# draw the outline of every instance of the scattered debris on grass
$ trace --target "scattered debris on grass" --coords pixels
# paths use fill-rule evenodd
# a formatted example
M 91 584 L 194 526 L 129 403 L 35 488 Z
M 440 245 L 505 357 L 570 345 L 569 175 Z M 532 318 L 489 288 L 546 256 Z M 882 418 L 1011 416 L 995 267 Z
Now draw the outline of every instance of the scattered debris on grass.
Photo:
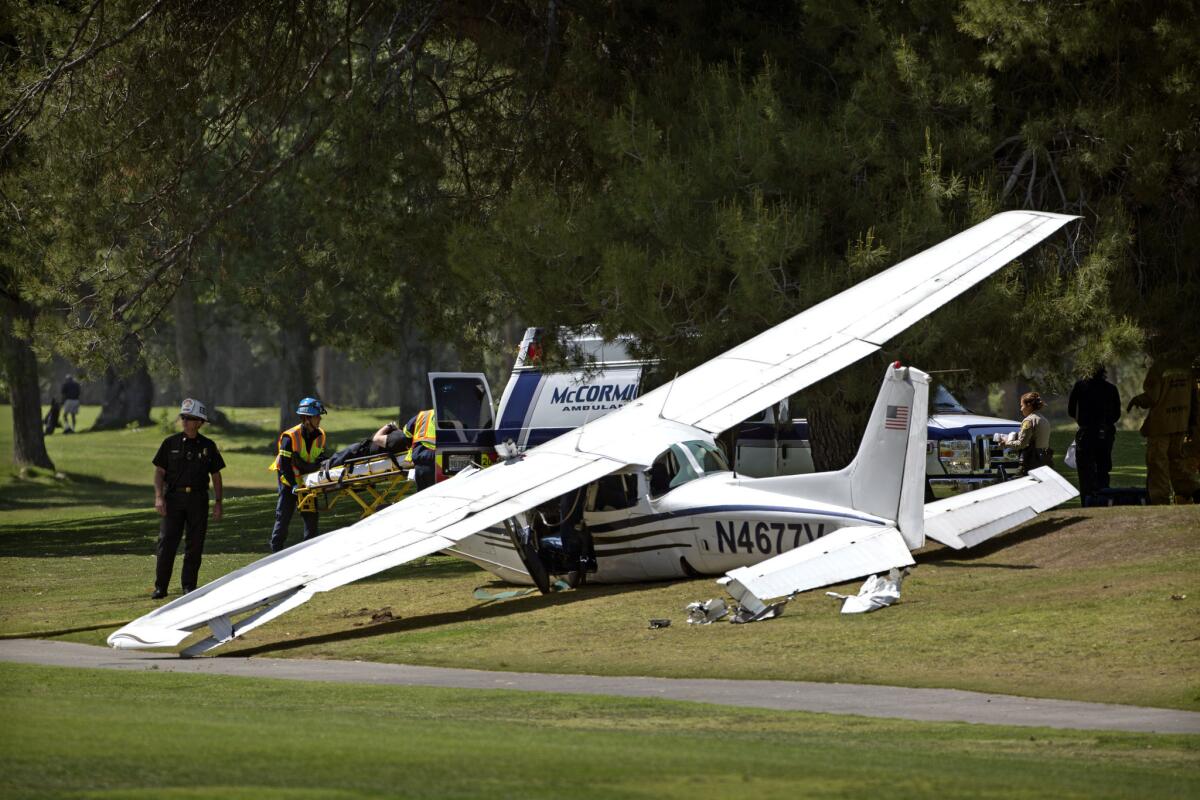
M 886 577 L 875 575 L 869 576 L 856 595 L 846 595 L 833 592 L 825 592 L 827 596 L 843 600 L 841 614 L 854 614 L 870 612 L 890 605 L 900 600 L 900 589 L 904 579 L 910 573 L 910 568 L 901 569 L 893 568 Z
M 729 609 L 722 598 L 714 598 L 703 602 L 697 601 L 689 604 L 686 608 L 689 624 L 710 624 L 725 617 L 729 614 Z

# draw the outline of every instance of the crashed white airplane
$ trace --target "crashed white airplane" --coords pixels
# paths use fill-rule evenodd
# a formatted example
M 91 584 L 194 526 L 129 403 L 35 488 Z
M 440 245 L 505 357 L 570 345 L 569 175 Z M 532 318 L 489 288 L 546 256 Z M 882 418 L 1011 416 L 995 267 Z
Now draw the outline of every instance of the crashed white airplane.
M 897 364 L 888 368 L 856 459 L 841 471 L 760 479 L 741 477 L 729 470 L 713 438 L 740 421 L 877 350 L 893 336 L 986 278 L 1074 218 L 1062 215 L 1017 210 L 999 214 L 823 302 L 613 412 L 493 467 L 467 470 L 348 527 L 302 543 L 237 570 L 118 629 L 107 641 L 116 648 L 174 647 L 206 625 L 212 634 L 183 651 L 186 656 L 205 652 L 276 617 L 325 591 L 441 550 L 465 558 L 506 579 L 546 587 L 548 574 L 588 565 L 595 571 L 587 580 L 607 582 L 666 579 L 699 574 L 718 575 L 747 618 L 770 615 L 769 600 L 914 563 L 911 555 L 928 537 L 955 548 L 975 545 L 1078 493 L 1049 467 L 1035 470 L 1030 476 L 927 505 L 924 496 L 928 375 Z M 573 494 L 584 503 L 582 525 L 591 546 L 578 547 L 540 530 L 538 509 Z

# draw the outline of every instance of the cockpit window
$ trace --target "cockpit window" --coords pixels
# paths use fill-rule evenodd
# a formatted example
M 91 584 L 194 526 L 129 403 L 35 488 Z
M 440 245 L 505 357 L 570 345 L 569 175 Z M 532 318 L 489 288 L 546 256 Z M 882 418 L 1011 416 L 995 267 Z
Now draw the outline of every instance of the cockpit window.
M 656 458 L 651 467 L 649 474 L 649 492 L 651 497 L 657 497 L 700 476 L 687 453 L 680 445 L 676 444 Z
M 649 472 L 649 492 L 651 497 L 658 497 L 670 490 L 696 479 L 707 473 L 729 471 L 728 463 L 721 451 L 711 444 L 703 441 L 690 441 L 685 443 L 673 445 L 655 460 Z
M 964 406 L 942 385 L 938 385 L 933 393 L 932 403 L 935 413 L 958 413 L 967 414 L 971 412 Z
M 609 511 L 627 509 L 637 504 L 637 483 L 636 476 L 632 474 L 614 474 L 603 477 L 589 486 L 588 490 L 586 510 L 591 511 Z
M 701 441 L 688 441 L 685 445 L 705 474 L 719 472 L 729 471 L 730 468 L 723 452 L 715 446 L 707 442 Z

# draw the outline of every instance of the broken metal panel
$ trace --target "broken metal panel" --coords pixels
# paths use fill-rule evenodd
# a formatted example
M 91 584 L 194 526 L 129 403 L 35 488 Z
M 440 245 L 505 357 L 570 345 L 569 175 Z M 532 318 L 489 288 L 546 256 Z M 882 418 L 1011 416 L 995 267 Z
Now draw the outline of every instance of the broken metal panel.
M 910 573 L 910 568 L 899 569 L 893 568 L 886 577 L 879 575 L 869 576 L 856 595 L 846 595 L 833 592 L 826 592 L 827 596 L 844 600 L 841 610 L 841 614 L 854 614 L 871 612 L 898 602 L 900 598 L 900 591 L 903 580 Z
M 729 615 L 730 611 L 724 600 L 720 598 L 714 598 L 702 602 L 698 601 L 690 604 L 686 607 L 688 614 L 687 620 L 689 624 L 710 624 Z

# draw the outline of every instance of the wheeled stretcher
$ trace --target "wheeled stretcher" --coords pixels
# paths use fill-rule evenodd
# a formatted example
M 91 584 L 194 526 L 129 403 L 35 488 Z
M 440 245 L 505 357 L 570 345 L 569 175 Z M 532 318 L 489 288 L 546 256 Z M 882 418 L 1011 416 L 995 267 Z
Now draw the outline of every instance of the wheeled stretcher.
M 387 453 L 348 459 L 343 465 L 310 473 L 304 476 L 304 483 L 296 488 L 297 504 L 300 511 L 323 511 L 332 509 L 344 497 L 350 497 L 361 507 L 363 518 L 382 508 L 394 503 L 416 490 L 416 485 L 412 475 L 414 464 L 403 457 Z

